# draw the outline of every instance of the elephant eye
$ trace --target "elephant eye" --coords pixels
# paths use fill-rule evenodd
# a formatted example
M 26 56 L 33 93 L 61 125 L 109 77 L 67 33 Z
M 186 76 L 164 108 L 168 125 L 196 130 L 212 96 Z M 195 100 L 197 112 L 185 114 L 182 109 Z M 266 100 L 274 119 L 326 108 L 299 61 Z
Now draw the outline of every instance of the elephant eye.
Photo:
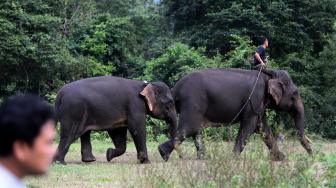
M 298 92 L 296 91 L 294 91 L 293 94 L 294 96 L 298 96 Z
M 296 90 L 291 97 L 292 100 L 296 100 L 298 97 L 298 92 Z
M 170 107 L 173 105 L 173 101 L 170 100 L 166 102 L 165 105 L 165 106 L 169 108 Z

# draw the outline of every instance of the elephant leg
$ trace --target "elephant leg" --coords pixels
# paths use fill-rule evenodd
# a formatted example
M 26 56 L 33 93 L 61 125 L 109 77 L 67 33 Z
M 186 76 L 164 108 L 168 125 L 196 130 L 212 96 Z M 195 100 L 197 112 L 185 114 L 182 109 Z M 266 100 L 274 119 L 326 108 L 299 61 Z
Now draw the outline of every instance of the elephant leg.
M 128 125 L 129 130 L 134 142 L 137 152 L 137 157 L 140 163 L 144 164 L 146 163 L 150 163 L 150 161 L 148 158 L 146 142 L 146 129 L 145 131 L 146 118 L 145 114 L 133 113 L 128 119 L 127 123 Z
M 284 159 L 285 157 L 285 156 L 279 149 L 276 140 L 273 135 L 272 132 L 267 123 L 266 117 L 264 115 L 262 122 L 262 126 L 263 138 L 264 142 L 270 151 L 271 156 L 272 160 L 276 161 L 280 161 Z
M 112 130 L 108 130 L 108 133 L 113 142 L 115 146 L 115 149 L 111 148 L 108 148 L 106 152 L 106 155 L 107 161 L 111 161 L 112 159 L 121 155 L 125 153 L 126 149 L 127 132 L 127 128 L 126 127 L 124 128 L 120 128 Z
M 76 125 L 76 124 L 71 125 L 67 123 L 63 123 L 61 122 L 60 142 L 57 149 L 57 153 L 54 159 L 55 162 L 58 162 L 62 164 L 66 164 L 64 158 L 65 160 L 65 156 L 67 153 L 71 144 L 77 139 L 79 138 L 80 134 L 76 133 L 73 127 L 77 126 Z
M 160 154 L 164 161 L 168 161 L 168 160 L 170 156 L 170 155 L 174 149 L 174 139 L 171 139 L 159 145 L 158 148 Z
M 177 151 L 180 158 L 183 158 L 182 151 L 181 153 L 180 146 L 185 139 L 191 136 L 195 136 L 201 132 L 201 125 L 203 117 L 202 113 L 195 111 L 189 111 L 189 110 L 180 113 L 178 130 L 177 132 L 177 136 L 173 139 L 171 139 L 160 145 L 158 149 L 162 158 L 166 161 L 169 159 L 170 155 L 174 149 Z M 196 146 L 196 150 L 199 142 L 197 141 L 198 142 Z
M 91 131 L 87 131 L 81 136 L 80 137 L 81 145 L 81 149 L 82 161 L 85 162 L 91 162 L 96 161 L 96 159 L 92 153 L 92 147 L 91 143 L 90 136 Z
M 71 138 L 67 137 L 62 137 L 60 140 L 60 141 L 59 145 L 57 149 L 57 153 L 54 159 L 54 161 L 64 165 L 66 164 L 64 158 L 65 160 L 65 155 L 66 155 L 69 149 L 71 142 Z
M 248 118 L 243 118 L 243 119 L 240 124 L 240 127 L 234 148 L 234 152 L 238 157 L 243 150 L 246 144 L 246 140 L 255 130 L 257 126 L 258 117 L 254 115 Z
M 203 142 L 201 133 L 198 134 L 193 137 L 194 139 L 194 143 L 196 147 L 197 153 L 197 158 L 200 159 L 204 159 L 205 155 L 205 149 L 204 142 Z

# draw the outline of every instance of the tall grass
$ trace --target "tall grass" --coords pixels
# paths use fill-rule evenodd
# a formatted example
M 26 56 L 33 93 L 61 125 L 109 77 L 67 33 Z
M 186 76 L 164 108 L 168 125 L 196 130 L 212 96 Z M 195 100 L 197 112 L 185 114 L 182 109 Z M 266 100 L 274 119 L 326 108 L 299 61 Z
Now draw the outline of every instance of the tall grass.
M 194 187 L 198 188 L 207 187 L 242 187 L 246 188 L 253 187 L 263 187 L 267 188 L 274 187 L 336 187 L 336 143 L 331 141 L 319 141 L 315 140 L 313 146 L 314 152 L 314 156 L 309 156 L 302 147 L 297 139 L 289 139 L 279 143 L 280 150 L 287 156 L 285 161 L 275 162 L 270 160 L 269 152 L 259 135 L 251 138 L 241 155 L 237 157 L 232 153 L 233 146 L 233 142 L 205 141 L 206 151 L 206 159 L 197 161 L 195 147 L 193 143 L 189 141 L 184 142 L 181 147 L 184 157 L 183 159 L 179 159 L 175 151 L 168 162 L 164 162 L 159 155 L 156 147 L 160 144 L 156 142 L 148 142 L 149 157 L 153 163 L 145 165 L 136 164 L 136 150 L 133 142 L 127 144 L 127 153 L 118 158 L 114 159 L 110 163 L 106 162 L 105 154 L 107 147 L 113 147 L 110 140 L 101 141 L 97 140 L 93 140 L 93 147 L 97 162 L 88 164 L 80 163 L 80 144 L 77 142 L 72 145 L 67 156 L 68 165 L 53 165 L 48 176 L 26 179 L 27 185 L 31 187 L 78 187 L 82 188 L 91 187 L 135 187 L 154 188 L 177 187 L 183 188 Z
M 260 139 L 253 139 L 253 144 L 249 144 L 247 150 L 242 153 L 240 157 L 236 157 L 231 151 L 234 145 L 223 142 L 207 142 L 207 155 L 205 160 L 188 159 L 184 159 L 180 161 L 174 161 L 172 165 L 163 164 L 159 165 L 145 167 L 138 172 L 141 176 L 141 187 L 268 187 L 316 187 L 327 186 L 330 181 L 335 177 L 328 176 L 325 168 L 321 163 L 319 159 L 322 155 L 318 154 L 310 156 L 302 150 L 299 154 L 291 154 L 294 147 L 296 151 L 300 147 L 297 142 L 287 142 L 281 145 L 282 151 L 289 155 L 286 160 L 279 162 L 271 161 L 268 151 Z M 190 152 L 190 147 L 188 150 L 184 150 L 184 154 Z

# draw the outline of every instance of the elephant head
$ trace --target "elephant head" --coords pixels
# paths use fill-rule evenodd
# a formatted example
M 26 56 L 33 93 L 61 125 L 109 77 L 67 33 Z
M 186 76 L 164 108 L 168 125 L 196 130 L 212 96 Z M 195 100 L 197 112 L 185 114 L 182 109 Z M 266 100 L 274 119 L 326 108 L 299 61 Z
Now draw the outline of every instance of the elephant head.
M 295 127 L 299 130 L 299 134 L 302 145 L 306 149 L 308 153 L 311 153 L 312 151 L 309 145 L 310 140 L 306 137 L 304 133 L 304 129 L 306 125 L 305 120 L 305 116 L 304 107 L 297 87 L 292 80 L 288 73 L 285 71 L 279 70 L 281 71 L 273 71 L 272 78 L 268 80 L 268 84 L 267 91 L 271 99 L 271 103 L 270 107 L 274 109 L 289 112 L 294 119 Z
M 174 102 L 170 89 L 167 85 L 162 82 L 154 82 L 146 85 L 146 87 L 142 90 L 140 94 L 145 98 L 148 108 L 149 114 L 156 118 L 160 119 L 164 119 L 170 126 L 170 132 L 171 136 L 174 136 L 177 128 L 177 122 L 176 111 Z

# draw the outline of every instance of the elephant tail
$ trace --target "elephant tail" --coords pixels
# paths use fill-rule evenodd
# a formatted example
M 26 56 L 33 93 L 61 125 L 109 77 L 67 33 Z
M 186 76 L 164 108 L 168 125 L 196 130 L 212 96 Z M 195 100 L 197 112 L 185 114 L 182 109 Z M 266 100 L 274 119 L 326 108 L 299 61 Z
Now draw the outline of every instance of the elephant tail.
M 59 120 L 60 122 L 60 111 L 61 113 L 60 109 L 62 101 L 62 94 L 60 91 L 57 95 L 55 102 L 55 107 L 54 105 L 55 112 L 56 124 Z
M 178 113 L 180 113 L 179 102 L 179 101 L 178 97 L 176 93 L 176 89 L 174 86 L 171 90 L 172 96 L 174 100 L 176 111 Z

